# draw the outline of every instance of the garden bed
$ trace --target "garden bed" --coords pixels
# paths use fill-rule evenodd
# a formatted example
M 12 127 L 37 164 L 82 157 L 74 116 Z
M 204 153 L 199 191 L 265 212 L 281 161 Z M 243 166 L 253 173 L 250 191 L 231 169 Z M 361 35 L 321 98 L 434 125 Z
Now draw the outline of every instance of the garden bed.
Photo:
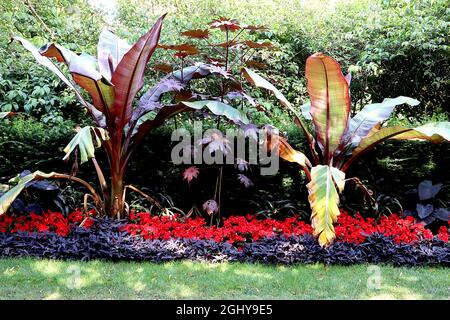
M 225 219 L 221 227 L 209 227 L 203 218 L 181 219 L 177 217 L 162 217 L 152 216 L 147 213 L 132 214 L 129 221 L 116 221 L 106 218 L 84 217 L 78 210 L 66 218 L 62 214 L 49 212 L 42 215 L 16 216 L 4 215 L 0 217 L 0 257 L 37 257 L 42 258 L 87 260 L 98 259 L 116 261 L 120 260 L 161 262 L 182 259 L 217 262 L 222 261 L 257 262 L 276 264 L 318 263 L 331 264 L 384 263 L 399 266 L 435 265 L 450 266 L 450 249 L 447 227 L 441 227 L 439 234 L 434 235 L 421 224 L 415 223 L 412 218 L 401 218 L 394 214 L 376 221 L 358 216 L 352 217 L 345 212 L 341 213 L 336 229 L 337 241 L 324 249 L 311 234 L 311 227 L 296 216 L 280 221 L 272 219 L 259 220 L 252 216 L 233 216 Z

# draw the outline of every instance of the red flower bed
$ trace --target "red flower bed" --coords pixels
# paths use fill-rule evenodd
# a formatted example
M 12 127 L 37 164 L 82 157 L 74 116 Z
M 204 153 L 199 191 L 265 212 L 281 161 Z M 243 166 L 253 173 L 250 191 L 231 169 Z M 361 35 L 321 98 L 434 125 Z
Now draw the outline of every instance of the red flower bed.
M 146 239 L 158 239 L 167 240 L 171 238 L 212 239 L 218 242 L 227 242 L 235 244 L 246 242 L 256 241 L 262 238 L 279 235 L 294 236 L 299 236 L 313 233 L 310 225 L 300 220 L 298 216 L 286 218 L 285 220 L 265 219 L 261 220 L 252 215 L 242 216 L 233 216 L 224 219 L 223 225 L 219 227 L 214 226 L 209 227 L 203 218 L 189 218 L 184 220 L 177 217 L 166 217 L 152 216 L 148 213 L 131 213 L 129 223 L 123 225 L 120 229 L 134 236 L 140 236 Z M 371 218 L 364 218 L 358 214 L 353 217 L 343 210 L 335 227 L 337 241 L 357 243 L 362 243 L 371 234 L 380 233 L 393 238 L 396 243 L 412 243 L 422 240 L 429 240 L 433 239 L 433 234 L 421 224 L 416 223 L 412 217 L 402 218 L 395 214 L 387 217 L 383 216 L 378 222 Z M 62 236 L 67 236 L 70 232 L 71 227 L 83 223 L 83 227 L 90 228 L 95 221 L 91 218 L 93 212 L 89 213 L 87 217 L 80 211 L 76 211 L 65 217 L 60 213 L 47 212 L 42 215 L 32 214 L 25 216 L 18 216 L 0 215 L 0 233 L 31 232 L 54 232 Z M 449 242 L 449 229 L 444 226 L 439 229 L 437 237 L 445 242 Z
M 90 228 L 94 222 L 92 218 L 88 217 L 85 221 L 86 216 L 80 211 L 75 211 L 69 214 L 68 217 L 64 217 L 61 213 L 49 211 L 41 215 L 32 213 L 29 215 L 11 216 L 4 214 L 0 216 L 0 232 L 4 233 L 29 232 L 54 232 L 61 236 L 67 236 L 70 232 L 70 228 L 75 224 L 80 225 L 85 220 L 82 227 Z M 93 212 L 89 212 L 89 216 L 93 214 Z
M 226 242 L 234 243 L 255 241 L 265 237 L 270 237 L 279 234 L 290 236 L 297 236 L 313 233 L 310 225 L 302 221 L 297 217 L 291 217 L 282 221 L 271 219 L 258 220 L 253 215 L 241 216 L 233 216 L 224 219 L 223 227 L 208 227 L 206 221 L 201 218 L 190 218 L 183 222 L 175 217 L 162 217 L 152 216 L 147 213 L 134 213 L 130 215 L 131 222 L 121 229 L 133 235 L 139 235 L 146 239 L 161 239 L 166 240 L 172 238 L 213 239 L 217 242 Z M 416 223 L 413 217 L 401 218 L 395 214 L 384 216 L 377 222 L 371 218 L 364 218 L 358 213 L 354 218 L 346 212 L 342 211 L 335 229 L 337 241 L 361 243 L 371 234 L 380 233 L 393 238 L 398 243 L 412 243 L 421 240 L 432 240 L 433 233 L 422 224 Z M 441 227 L 438 236 L 441 240 L 448 242 L 449 238 L 447 227 Z
M 270 219 L 258 220 L 253 215 L 241 216 L 232 216 L 228 218 L 224 218 L 223 226 L 219 227 L 214 226 L 209 227 L 203 218 L 190 218 L 183 222 L 175 217 L 163 217 L 151 216 L 147 213 L 132 213 L 130 216 L 131 223 L 122 227 L 123 230 L 133 235 L 140 235 L 145 239 L 162 239 L 166 240 L 172 238 L 208 239 L 212 239 L 218 242 L 222 242 L 227 241 L 231 243 L 235 243 L 247 241 L 255 241 L 264 237 L 270 237 L 278 234 L 293 235 L 301 235 L 312 232 L 311 226 L 295 217 L 288 218 L 283 221 Z

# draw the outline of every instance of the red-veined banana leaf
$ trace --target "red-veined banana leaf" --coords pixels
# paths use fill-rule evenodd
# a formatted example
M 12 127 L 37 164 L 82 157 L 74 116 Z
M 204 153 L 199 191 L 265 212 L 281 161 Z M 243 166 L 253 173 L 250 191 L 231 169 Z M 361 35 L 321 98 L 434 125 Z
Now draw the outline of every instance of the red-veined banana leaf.
M 347 125 L 350 109 L 350 100 L 348 83 L 341 71 L 339 64 L 332 58 L 321 53 L 316 53 L 309 57 L 306 62 L 305 74 L 307 79 L 307 87 L 311 103 L 310 113 L 315 127 L 316 137 L 318 141 L 324 148 L 324 159 L 327 164 L 330 160 L 335 150 L 339 147 L 342 137 L 347 129 Z
M 248 82 L 257 87 L 265 89 L 273 93 L 280 103 L 293 113 L 296 121 L 295 122 L 303 131 L 309 143 L 311 151 L 317 160 L 317 153 L 315 149 L 315 141 L 313 136 L 311 135 L 306 126 L 301 119 L 301 117 L 291 104 L 277 88 L 265 79 L 255 72 L 247 68 L 243 68 L 242 73 L 244 77 Z
M 318 237 L 319 243 L 323 246 L 332 243 L 335 237 L 334 225 L 340 213 L 338 205 L 339 205 L 339 193 L 343 190 L 345 183 L 345 174 L 336 168 L 325 165 L 319 165 L 311 168 L 311 180 L 307 185 L 309 193 L 308 199 L 312 210 L 312 214 L 311 216 L 314 235 Z
M 80 129 L 65 148 L 64 151 L 66 153 L 63 159 L 64 160 L 68 159 L 71 153 L 78 147 L 80 154 L 80 163 L 86 162 L 95 156 L 95 149 L 101 146 L 103 141 L 105 141 L 109 139 L 107 131 L 101 128 L 97 128 L 89 126 L 87 126 Z
M 310 113 L 311 105 L 310 101 L 309 100 L 299 107 L 301 108 L 300 109 L 304 118 L 308 120 L 312 120 L 312 117 Z M 349 73 L 343 78 L 345 78 L 349 86 L 350 86 L 351 80 L 352 78 L 351 73 Z
M 362 138 L 366 137 L 375 125 L 388 119 L 396 106 L 404 104 L 407 104 L 411 106 L 415 106 L 419 104 L 418 100 L 408 97 L 400 96 L 392 99 L 388 98 L 379 103 L 368 104 L 349 121 L 348 129 L 343 138 L 343 143 L 345 148 L 349 144 L 354 144 L 355 146 L 360 142 Z
M 114 105 L 114 86 L 96 70 L 96 61 L 94 57 L 82 54 L 83 55 L 72 57 L 69 65 L 69 69 L 75 82 L 78 84 L 90 94 L 94 105 L 98 110 L 104 113 Z
M 450 122 L 433 122 L 414 128 L 407 128 L 402 126 L 384 127 L 379 130 L 372 130 L 373 133 L 362 139 L 358 146 L 353 150 L 352 157 L 343 165 L 342 170 L 346 171 L 351 164 L 357 159 L 377 145 L 388 139 L 405 140 L 427 140 L 435 143 L 439 143 L 445 140 L 450 141 Z
M 96 109 L 105 114 L 106 109 L 111 107 L 114 101 L 114 92 L 113 85 L 101 73 L 97 71 L 97 61 L 94 57 L 84 53 L 79 55 L 61 46 L 54 44 L 47 44 L 39 50 L 40 54 L 48 58 L 56 58 L 58 62 L 64 62 L 68 67 L 74 81 L 89 93 Z
M 130 50 L 131 46 L 124 40 L 118 37 L 112 32 L 106 29 L 104 29 L 100 35 L 99 40 L 97 47 L 97 54 L 99 69 L 100 73 L 107 79 L 110 81 L 113 74 L 117 66 L 120 62 L 125 54 Z
M 111 112 L 115 117 L 115 123 L 119 128 L 123 128 L 127 122 L 131 119 L 132 113 L 132 103 L 137 93 L 142 87 L 144 83 L 143 78 L 147 63 L 155 50 L 159 40 L 162 24 L 165 14 L 158 19 L 149 32 L 142 36 L 123 57 L 117 66 L 112 76 L 111 81 L 114 86 L 115 98 Z

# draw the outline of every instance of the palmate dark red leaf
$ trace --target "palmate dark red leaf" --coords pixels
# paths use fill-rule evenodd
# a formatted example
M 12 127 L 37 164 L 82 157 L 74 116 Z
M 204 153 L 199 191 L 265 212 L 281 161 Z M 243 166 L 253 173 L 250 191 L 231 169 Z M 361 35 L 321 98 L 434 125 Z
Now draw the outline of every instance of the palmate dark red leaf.
M 174 45 L 160 45 L 157 47 L 166 50 L 172 50 L 177 51 L 174 55 L 175 57 L 179 57 L 184 58 L 184 57 L 198 54 L 200 51 L 193 45 L 186 43 L 182 44 Z
M 115 97 L 115 101 L 111 112 L 115 118 L 115 123 L 119 128 L 123 128 L 130 119 L 132 115 L 132 102 L 137 93 L 143 87 L 143 77 L 147 63 L 158 45 L 162 24 L 165 14 L 158 19 L 149 32 L 142 36 L 123 57 L 113 74 L 111 81 L 114 85 Z
M 223 17 L 217 18 L 219 19 L 214 20 L 209 24 L 211 28 L 217 28 L 223 31 L 235 31 L 241 29 L 241 27 L 238 21 L 237 20 Z
M 169 73 L 173 71 L 173 67 L 170 65 L 166 63 L 156 63 L 158 64 L 154 64 L 152 67 L 154 70 L 159 71 L 166 73 Z
M 186 37 L 198 39 L 207 39 L 209 36 L 209 30 L 205 29 L 206 30 L 198 29 L 194 29 L 192 30 L 188 30 L 181 33 L 181 35 L 185 36 Z

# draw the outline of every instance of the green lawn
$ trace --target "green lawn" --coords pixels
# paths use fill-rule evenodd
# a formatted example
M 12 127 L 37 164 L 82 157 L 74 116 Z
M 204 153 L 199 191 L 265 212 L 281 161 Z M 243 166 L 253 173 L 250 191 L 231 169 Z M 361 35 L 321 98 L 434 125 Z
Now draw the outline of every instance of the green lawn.
M 225 299 L 399 299 L 450 299 L 450 268 L 396 268 L 382 265 L 378 271 L 367 265 L 343 266 L 304 265 L 292 266 L 272 266 L 232 263 L 215 264 L 183 261 L 162 264 L 144 263 L 115 263 L 95 261 L 86 263 L 79 262 L 27 259 L 0 259 L 0 299 Z

